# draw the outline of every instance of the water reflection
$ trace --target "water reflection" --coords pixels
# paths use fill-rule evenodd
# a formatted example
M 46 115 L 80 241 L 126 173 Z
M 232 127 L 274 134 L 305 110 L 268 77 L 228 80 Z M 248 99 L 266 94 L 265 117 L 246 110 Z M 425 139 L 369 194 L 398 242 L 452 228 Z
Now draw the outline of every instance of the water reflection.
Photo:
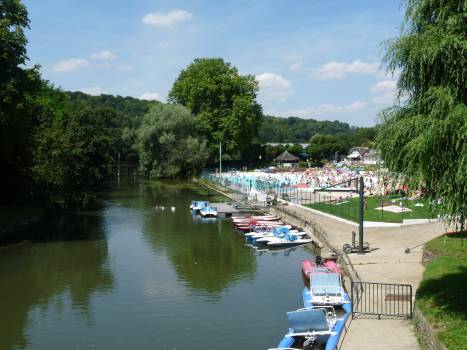
M 188 208 L 194 193 L 175 186 L 150 187 L 151 201 L 150 206 L 154 209 L 144 217 L 143 230 L 144 236 L 155 252 L 167 254 L 168 258 L 181 280 L 185 281 L 190 288 L 206 292 L 212 296 L 218 296 L 227 288 L 240 279 L 252 279 L 256 270 L 255 252 L 244 249 L 243 240 L 239 237 L 232 234 L 229 221 L 218 219 L 205 222 L 194 218 Z M 166 208 L 176 208 L 174 213 Z M 200 199 L 209 199 L 198 194 Z M 162 206 L 166 210 L 159 210 Z
M 40 322 L 45 314 L 52 311 L 60 319 L 64 305 L 69 304 L 76 314 L 88 324 L 92 324 L 93 320 L 90 304 L 92 296 L 112 291 L 113 279 L 108 262 L 108 250 L 103 231 L 100 215 L 95 212 L 50 220 L 26 234 L 30 242 L 17 246 L 10 246 L 0 250 L 0 276 L 2 283 L 0 290 L 0 336 L 2 349 L 27 348 L 29 341 L 25 330 L 35 322 Z M 38 311 L 42 317 L 31 317 L 33 311 Z

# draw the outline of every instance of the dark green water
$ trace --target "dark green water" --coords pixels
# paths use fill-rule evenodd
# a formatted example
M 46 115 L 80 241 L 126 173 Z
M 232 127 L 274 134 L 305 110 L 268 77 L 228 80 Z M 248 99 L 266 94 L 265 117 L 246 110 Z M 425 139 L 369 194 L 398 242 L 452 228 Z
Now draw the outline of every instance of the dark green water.
M 311 252 L 302 246 L 289 251 L 260 253 L 244 245 L 243 238 L 234 232 L 229 220 L 219 220 L 212 223 L 201 223 L 194 220 L 188 209 L 191 199 L 204 199 L 190 190 L 168 185 L 151 186 L 140 184 L 136 185 L 123 185 L 108 195 L 104 209 L 51 220 L 32 232 L 30 243 L 0 249 L 0 349 L 204 349 L 265 349 L 276 345 L 287 327 L 286 311 L 302 307 L 301 296 L 303 284 L 299 268 L 301 259 L 310 257 Z M 155 208 L 164 205 L 165 211 Z

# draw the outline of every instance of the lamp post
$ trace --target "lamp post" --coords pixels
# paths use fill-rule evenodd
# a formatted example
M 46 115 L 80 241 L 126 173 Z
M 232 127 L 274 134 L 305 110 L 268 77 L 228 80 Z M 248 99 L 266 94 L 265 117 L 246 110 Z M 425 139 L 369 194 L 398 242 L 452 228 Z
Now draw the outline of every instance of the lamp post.
M 221 175 L 222 171 L 222 145 L 220 141 L 219 146 L 219 175 Z

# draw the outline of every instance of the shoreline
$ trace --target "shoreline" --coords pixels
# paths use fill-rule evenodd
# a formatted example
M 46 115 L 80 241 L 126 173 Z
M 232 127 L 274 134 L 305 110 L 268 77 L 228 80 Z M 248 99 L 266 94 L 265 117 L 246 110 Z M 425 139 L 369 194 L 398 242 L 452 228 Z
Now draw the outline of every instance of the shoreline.
M 351 233 L 356 227 L 346 222 L 335 220 L 333 216 L 323 214 L 317 211 L 311 211 L 304 207 L 295 204 L 269 207 L 269 211 L 283 217 L 285 221 L 297 224 L 305 228 L 311 229 L 313 237 L 318 239 L 320 243 L 332 252 L 337 254 L 347 276 L 347 283 L 363 281 L 372 282 L 410 285 L 412 289 L 412 303 L 414 302 L 416 289 L 422 278 L 424 270 L 422 263 L 422 248 L 412 249 L 409 254 L 405 253 L 406 248 L 417 246 L 446 232 L 446 229 L 441 222 L 420 223 L 416 224 L 379 227 L 365 227 L 365 239 L 371 243 L 372 251 L 364 255 L 354 254 L 343 254 L 336 248 L 350 242 Z M 419 344 L 410 319 L 392 319 L 384 317 L 380 320 L 360 317 L 351 317 L 346 326 L 347 331 L 341 339 L 342 349 L 359 350 L 374 349 L 373 345 L 379 342 L 379 349 L 387 349 L 400 348 L 418 350 Z M 390 339 L 386 336 L 389 331 L 396 336 Z

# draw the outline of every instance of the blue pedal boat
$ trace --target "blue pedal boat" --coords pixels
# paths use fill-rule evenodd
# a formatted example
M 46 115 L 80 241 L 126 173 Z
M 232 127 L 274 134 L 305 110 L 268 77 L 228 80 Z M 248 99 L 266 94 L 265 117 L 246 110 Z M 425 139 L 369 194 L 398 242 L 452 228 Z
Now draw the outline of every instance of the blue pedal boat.
M 288 331 L 278 345 L 278 347 L 270 350 L 303 349 L 307 349 L 313 345 L 324 346 L 326 350 L 334 349 L 335 345 L 332 347 L 336 339 L 338 340 L 346 319 L 341 319 L 337 317 L 333 307 L 315 307 L 299 309 L 295 311 L 287 312 L 289 327 Z

